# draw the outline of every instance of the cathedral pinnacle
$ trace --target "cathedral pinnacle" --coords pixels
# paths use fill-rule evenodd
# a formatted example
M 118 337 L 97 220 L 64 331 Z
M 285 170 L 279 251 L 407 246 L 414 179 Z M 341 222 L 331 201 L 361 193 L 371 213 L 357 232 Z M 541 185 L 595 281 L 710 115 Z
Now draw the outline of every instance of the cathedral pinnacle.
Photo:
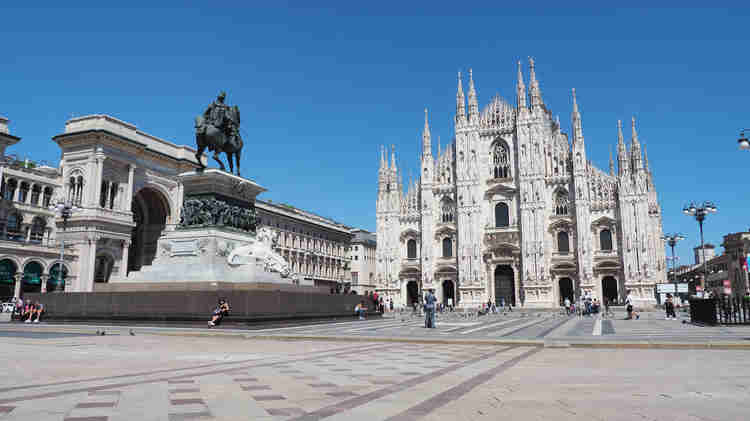
M 577 101 L 575 88 L 572 89 L 573 110 L 572 115 L 573 133 L 573 137 L 574 143 L 583 143 L 582 123 Z
M 477 123 L 479 118 L 478 103 L 476 91 L 474 85 L 472 69 L 469 69 L 469 88 L 468 97 L 469 117 L 469 121 L 473 123 Z
M 622 130 L 622 121 L 618 120 L 617 124 L 618 132 L 618 143 L 617 147 L 618 159 L 618 170 L 620 175 L 627 173 L 629 168 L 629 158 L 628 158 Z
M 530 95 L 531 107 L 535 108 L 543 105 L 541 94 L 538 81 L 536 78 L 535 69 L 535 63 L 533 58 L 529 57 L 530 75 L 529 93 Z
M 385 146 L 381 144 L 381 156 L 380 169 L 383 170 L 387 170 L 388 168 L 388 164 L 386 158 Z
M 397 173 L 396 159 L 395 152 L 395 146 L 393 143 L 391 146 L 392 151 L 391 158 L 391 170 L 395 173 Z
M 641 146 L 638 137 L 635 125 L 635 117 L 632 117 L 632 130 L 631 147 L 631 151 L 632 167 L 634 171 L 642 168 Z
M 526 108 L 527 104 L 526 99 L 526 88 L 523 79 L 522 69 L 521 65 L 521 61 L 519 59 L 518 64 L 518 69 L 517 92 L 517 105 L 518 109 Z
M 609 152 L 609 172 L 610 176 L 614 176 L 615 175 L 613 155 L 611 146 L 610 145 Z
M 456 125 L 462 124 L 465 120 L 465 103 L 463 90 L 462 85 L 462 76 L 460 70 L 458 73 L 457 104 L 456 105 Z
M 422 148 L 423 156 L 431 156 L 431 136 L 428 119 L 428 110 L 429 109 L 425 108 L 425 120 L 423 132 L 422 137 Z

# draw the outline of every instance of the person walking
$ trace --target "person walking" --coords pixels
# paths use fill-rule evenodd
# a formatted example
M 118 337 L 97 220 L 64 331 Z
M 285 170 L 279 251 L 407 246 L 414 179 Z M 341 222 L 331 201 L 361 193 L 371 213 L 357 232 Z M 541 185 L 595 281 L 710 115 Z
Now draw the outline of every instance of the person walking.
M 566 312 L 567 316 L 571 314 L 571 302 L 569 298 L 567 297 L 565 297 L 564 301 L 564 305 Z
M 675 308 L 673 300 L 671 293 L 667 293 L 666 297 L 665 308 L 666 314 L 665 316 L 665 320 L 671 320 L 669 319 L 675 320 L 677 319 L 675 311 Z
M 637 320 L 640 316 L 638 312 L 634 311 L 633 303 L 633 299 L 630 290 L 627 290 L 627 296 L 625 301 L 627 314 L 626 320 L 632 320 L 633 316 L 634 314 Z
M 425 314 L 425 328 L 435 328 L 435 304 L 437 300 L 432 289 L 430 289 L 425 297 L 425 302 L 424 306 Z

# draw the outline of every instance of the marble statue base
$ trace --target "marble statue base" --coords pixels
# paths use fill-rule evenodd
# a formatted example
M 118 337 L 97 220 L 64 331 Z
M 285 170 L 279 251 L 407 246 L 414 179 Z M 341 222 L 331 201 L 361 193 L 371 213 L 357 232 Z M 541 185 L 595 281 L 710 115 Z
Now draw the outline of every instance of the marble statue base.
M 252 181 L 215 169 L 179 174 L 184 188 L 184 199 L 180 214 L 180 223 L 175 229 L 164 231 L 158 241 L 156 254 L 151 262 L 143 265 L 139 271 L 130 272 L 126 278 L 110 280 L 112 284 L 134 284 L 153 285 L 157 283 L 243 283 L 300 285 L 295 274 L 291 273 L 290 266 L 274 249 L 277 233 L 266 227 L 256 228 L 254 203 L 257 195 L 266 190 Z
M 291 276 L 285 277 L 280 273 L 271 269 L 263 258 L 255 258 L 235 259 L 236 264 L 230 264 L 228 259 L 233 251 L 242 248 L 256 246 L 263 247 L 258 237 L 248 233 L 234 232 L 213 228 L 194 228 L 167 232 L 158 242 L 157 255 L 151 265 L 143 266 L 140 271 L 130 273 L 127 278 L 116 282 L 120 283 L 143 282 L 154 283 L 171 282 L 277 283 L 286 284 L 295 284 L 295 279 Z

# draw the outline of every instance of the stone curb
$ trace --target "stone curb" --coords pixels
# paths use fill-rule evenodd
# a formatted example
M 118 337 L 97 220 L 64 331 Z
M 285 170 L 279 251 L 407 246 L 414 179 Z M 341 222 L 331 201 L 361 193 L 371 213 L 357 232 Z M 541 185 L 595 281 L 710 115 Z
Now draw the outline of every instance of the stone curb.
M 662 342 L 653 341 L 589 342 L 576 342 L 563 339 L 463 339 L 429 338 L 387 337 L 291 335 L 254 335 L 245 331 L 214 330 L 198 331 L 175 331 L 143 330 L 135 329 L 137 335 L 148 335 L 186 337 L 219 337 L 237 339 L 287 341 L 309 341 L 378 343 L 403 343 L 426 344 L 461 345 L 532 346 L 550 348 L 624 349 L 649 349 L 744 350 L 750 350 L 750 341 L 745 342 L 727 341 L 717 341 L 698 343 L 666 341 Z M 35 326 L 29 329 L 19 326 L 18 331 L 30 332 L 37 331 L 68 333 L 91 333 L 91 328 L 61 328 L 54 326 Z M 122 328 L 109 327 L 110 335 L 123 335 Z

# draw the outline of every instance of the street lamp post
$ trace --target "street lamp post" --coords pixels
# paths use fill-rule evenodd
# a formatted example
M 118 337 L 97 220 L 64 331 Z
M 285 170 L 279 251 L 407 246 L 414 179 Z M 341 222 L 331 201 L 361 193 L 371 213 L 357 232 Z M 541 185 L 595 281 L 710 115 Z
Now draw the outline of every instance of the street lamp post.
M 738 140 L 738 145 L 740 150 L 750 150 L 750 141 L 745 135 L 745 131 L 750 129 L 742 129 L 740 132 L 740 137 Z
M 703 222 L 708 215 L 717 211 L 717 207 L 712 202 L 706 201 L 696 206 L 696 205 L 692 202 L 682 210 L 687 215 L 695 217 L 699 224 L 701 243 L 701 248 L 703 260 L 703 280 L 701 283 L 701 287 L 705 292 L 705 283 L 707 280 L 708 271 L 707 270 L 707 263 L 705 253 L 703 227 Z
M 687 238 L 683 235 L 678 233 L 674 233 L 672 234 L 665 234 L 662 238 L 671 248 L 672 255 L 670 259 L 672 263 L 672 281 L 675 286 L 675 297 L 677 294 L 677 287 L 676 266 L 676 262 L 678 258 L 675 255 L 675 247 L 678 242 Z
M 62 218 L 63 222 L 63 232 L 66 230 L 68 221 L 73 215 L 81 210 L 79 207 L 69 202 L 60 201 L 54 205 L 50 205 L 49 209 Z M 59 281 L 64 282 L 63 276 L 64 246 L 64 241 L 61 235 L 60 237 L 60 244 Z M 54 291 L 60 291 L 57 287 Z

